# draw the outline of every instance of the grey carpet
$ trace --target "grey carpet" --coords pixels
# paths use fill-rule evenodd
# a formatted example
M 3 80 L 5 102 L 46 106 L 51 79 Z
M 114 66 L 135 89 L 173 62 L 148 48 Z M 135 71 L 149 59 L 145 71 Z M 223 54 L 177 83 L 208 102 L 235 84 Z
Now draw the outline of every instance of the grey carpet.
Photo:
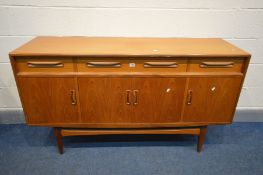
M 38 175 L 78 175 L 82 174 L 101 175 L 176 175 L 184 174 L 189 175 L 202 175 L 206 174 L 217 175 L 226 174 L 230 175 L 234 174 L 243 175 L 263 175 L 263 123 L 233 123 L 232 125 L 220 126 L 213 126 L 208 128 L 208 132 L 202 153 L 196 153 L 196 137 L 192 136 L 148 135 L 141 135 L 137 136 L 133 135 L 78 137 L 64 139 L 65 147 L 65 153 L 62 155 L 58 154 L 52 129 L 48 128 L 36 127 L 31 127 L 24 125 L 0 125 L 0 174 L 7 175 L 19 174 L 20 175 L 27 175 L 31 174 Z

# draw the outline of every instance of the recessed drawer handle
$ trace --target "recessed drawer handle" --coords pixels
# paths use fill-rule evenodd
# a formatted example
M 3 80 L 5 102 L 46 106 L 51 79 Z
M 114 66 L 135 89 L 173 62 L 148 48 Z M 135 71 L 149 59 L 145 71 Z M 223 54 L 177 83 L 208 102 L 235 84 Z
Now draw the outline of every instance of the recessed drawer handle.
M 230 68 L 234 66 L 234 62 L 202 62 L 200 65 L 201 68 Z
M 27 62 L 27 66 L 31 68 L 53 68 L 62 67 L 65 65 L 61 62 Z
M 90 62 L 86 63 L 86 66 L 89 67 L 115 67 L 113 68 L 117 67 L 121 67 L 121 63 L 119 62 Z
M 152 68 L 157 67 L 155 68 L 161 67 L 166 68 L 164 67 L 170 68 L 174 68 L 178 66 L 176 62 L 145 62 L 144 65 L 145 68 Z

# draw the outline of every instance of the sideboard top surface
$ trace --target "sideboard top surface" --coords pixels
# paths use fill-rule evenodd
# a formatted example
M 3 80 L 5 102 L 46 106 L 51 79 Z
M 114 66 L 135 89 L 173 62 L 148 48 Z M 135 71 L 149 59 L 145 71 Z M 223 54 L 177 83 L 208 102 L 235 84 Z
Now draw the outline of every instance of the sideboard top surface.
M 250 54 L 239 48 L 222 39 L 216 38 L 136 38 L 114 37 L 37 37 L 20 47 L 10 53 L 11 56 L 130 56 L 134 57 L 139 56 L 153 56 L 160 57 L 158 56 L 177 57 L 219 57 L 223 56 L 232 57 L 248 57 Z

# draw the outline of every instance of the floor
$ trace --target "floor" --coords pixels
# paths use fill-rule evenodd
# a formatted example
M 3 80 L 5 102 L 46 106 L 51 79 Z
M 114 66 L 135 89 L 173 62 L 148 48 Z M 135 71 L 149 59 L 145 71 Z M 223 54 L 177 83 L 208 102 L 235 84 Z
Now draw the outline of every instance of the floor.
M 147 135 L 134 136 L 136 135 L 124 136 L 101 136 L 66 138 L 64 139 L 65 147 L 65 153 L 62 155 L 58 154 L 52 129 L 48 128 L 36 127 L 30 127 L 22 124 L 16 125 L 0 125 L 0 174 L 7 175 L 15 174 L 24 175 L 46 175 L 50 174 L 55 175 L 78 175 L 82 174 L 89 175 L 156 175 L 178 175 L 182 174 L 187 175 L 202 175 L 206 174 L 213 175 L 225 174 L 230 175 L 234 174 L 243 175 L 263 175 L 263 123 L 233 123 L 232 125 L 220 126 L 212 126 L 208 128 L 208 132 L 202 153 L 196 153 L 196 137 L 192 136 Z

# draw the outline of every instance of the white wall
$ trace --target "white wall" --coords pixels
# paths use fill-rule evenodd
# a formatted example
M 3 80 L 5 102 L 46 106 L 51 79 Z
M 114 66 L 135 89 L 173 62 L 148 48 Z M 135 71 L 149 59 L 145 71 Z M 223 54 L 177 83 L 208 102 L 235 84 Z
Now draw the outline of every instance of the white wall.
M 65 35 L 69 36 L 74 35 L 101 36 L 135 36 L 158 37 L 221 37 L 235 44 L 248 51 L 253 55 L 239 104 L 239 108 L 263 108 L 263 97 L 262 93 L 263 89 L 263 0 L 205 0 L 201 1 L 191 0 L 105 0 L 54 0 L 50 1 L 44 0 L 0 0 L 0 110 L 21 109 L 21 106 L 8 58 L 8 52 L 37 35 Z

